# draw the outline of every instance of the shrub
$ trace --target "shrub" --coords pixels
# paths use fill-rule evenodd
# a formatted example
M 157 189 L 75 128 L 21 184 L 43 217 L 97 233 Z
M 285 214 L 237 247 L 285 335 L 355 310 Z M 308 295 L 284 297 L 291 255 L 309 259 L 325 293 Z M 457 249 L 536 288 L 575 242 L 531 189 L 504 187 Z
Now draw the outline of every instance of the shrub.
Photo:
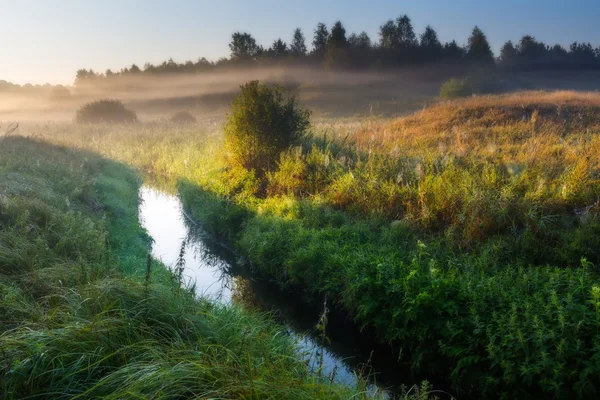
M 473 90 L 469 82 L 466 80 L 450 79 L 441 86 L 440 91 L 440 97 L 445 99 L 449 99 L 472 96 Z
M 92 102 L 86 104 L 79 109 L 76 114 L 75 119 L 76 123 L 91 123 L 95 124 L 100 123 L 133 123 L 138 121 L 137 116 L 133 111 L 126 109 L 122 102 L 119 100 L 106 99 Z
M 180 111 L 171 116 L 170 120 L 172 123 L 179 124 L 194 124 L 198 121 L 196 119 L 190 112 L 186 111 Z
M 280 153 L 287 148 L 300 142 L 305 135 L 310 125 L 309 118 L 311 113 L 299 106 L 297 98 L 279 86 L 269 87 L 256 80 L 241 86 L 241 92 L 234 100 L 232 104 L 231 113 L 228 117 L 225 129 L 225 138 L 228 152 L 231 160 L 249 170 L 254 170 L 258 177 L 264 176 L 265 172 L 272 170 L 279 158 Z

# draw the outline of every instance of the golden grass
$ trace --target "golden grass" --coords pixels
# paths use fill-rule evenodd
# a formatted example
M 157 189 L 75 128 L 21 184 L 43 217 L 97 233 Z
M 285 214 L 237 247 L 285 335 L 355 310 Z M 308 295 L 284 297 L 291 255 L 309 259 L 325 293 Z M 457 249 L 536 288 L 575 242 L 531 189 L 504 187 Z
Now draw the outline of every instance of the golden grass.
M 505 163 L 512 163 L 542 166 L 546 168 L 563 167 L 565 163 L 573 165 L 585 158 L 591 169 L 597 169 L 600 165 L 600 93 L 586 92 L 560 91 L 556 92 L 525 92 L 495 96 L 482 96 L 456 101 L 440 103 L 406 117 L 387 121 L 372 122 L 352 136 L 357 148 L 364 151 L 377 151 L 397 153 L 426 158 L 436 155 L 469 156 L 487 159 L 500 159 Z

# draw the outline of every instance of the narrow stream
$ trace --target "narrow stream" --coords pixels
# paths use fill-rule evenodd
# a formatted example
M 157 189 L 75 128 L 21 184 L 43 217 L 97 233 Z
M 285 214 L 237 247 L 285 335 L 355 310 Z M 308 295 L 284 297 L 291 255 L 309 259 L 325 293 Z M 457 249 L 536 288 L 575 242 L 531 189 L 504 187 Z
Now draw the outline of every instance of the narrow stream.
M 246 302 L 267 311 L 274 311 L 282 323 L 306 355 L 308 361 L 316 371 L 321 365 L 321 373 L 336 382 L 351 385 L 357 384 L 356 371 L 363 371 L 372 356 L 359 349 L 360 338 L 348 331 L 338 333 L 337 338 L 330 337 L 331 327 L 327 327 L 327 340 L 323 340 L 317 328 L 320 316 L 318 310 L 307 311 L 295 301 L 272 284 L 255 281 L 237 270 L 235 255 L 226 249 L 213 243 L 198 226 L 187 217 L 178 198 L 145 185 L 140 191 L 140 218 L 143 225 L 154 240 L 153 256 L 172 268 L 183 253 L 185 263 L 184 278 L 187 285 L 195 288 L 196 294 L 224 303 L 229 303 L 237 301 Z M 375 390 L 377 386 L 371 385 L 371 390 Z

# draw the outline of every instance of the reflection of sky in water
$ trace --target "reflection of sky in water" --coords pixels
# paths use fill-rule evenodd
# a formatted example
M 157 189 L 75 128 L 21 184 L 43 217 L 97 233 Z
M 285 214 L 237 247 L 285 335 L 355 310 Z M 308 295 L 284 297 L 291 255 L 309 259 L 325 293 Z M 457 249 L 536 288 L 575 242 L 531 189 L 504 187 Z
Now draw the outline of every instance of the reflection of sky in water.
M 183 215 L 180 201 L 177 197 L 163 193 L 151 188 L 143 187 L 140 191 L 142 202 L 140 209 L 141 220 L 149 235 L 154 239 L 153 256 L 169 267 L 173 268 L 178 258 L 182 244 L 188 235 L 188 230 L 183 220 Z M 222 267 L 226 265 L 223 261 L 211 256 L 198 240 L 192 237 L 187 242 L 184 259 L 186 268 L 184 274 L 186 284 L 191 285 L 195 284 L 197 294 L 215 299 L 217 298 L 228 303 L 232 297 L 228 277 L 222 273 Z
M 220 301 L 229 303 L 232 297 L 231 286 L 232 277 L 223 272 L 227 270 L 228 264 L 216 255 L 211 253 L 202 242 L 199 236 L 189 234 L 181 203 L 177 197 L 145 186 L 140 189 L 141 202 L 140 209 L 140 219 L 148 234 L 154 239 L 153 256 L 161 261 L 166 265 L 173 268 L 177 261 L 183 241 L 187 238 L 185 252 L 185 270 L 184 275 L 186 283 L 190 286 L 195 284 L 196 293 Z M 296 339 L 301 351 L 309 357 L 311 367 L 315 370 L 319 368 L 322 351 L 323 353 L 322 377 L 333 377 L 336 382 L 352 385 L 356 384 L 356 379 L 353 371 L 342 359 L 320 344 L 320 340 L 301 332 L 296 331 L 290 324 L 286 324 L 289 333 Z

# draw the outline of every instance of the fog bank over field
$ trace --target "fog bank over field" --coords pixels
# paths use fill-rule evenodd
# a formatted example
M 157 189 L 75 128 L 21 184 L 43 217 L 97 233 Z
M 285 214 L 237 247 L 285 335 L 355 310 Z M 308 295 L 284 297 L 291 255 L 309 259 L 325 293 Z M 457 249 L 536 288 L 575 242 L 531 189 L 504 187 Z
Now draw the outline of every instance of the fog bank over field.
M 166 117 L 178 111 L 185 110 L 193 114 L 200 120 L 221 120 L 226 115 L 230 101 L 239 90 L 239 86 L 251 80 L 259 80 L 273 84 L 279 84 L 298 94 L 301 102 L 313 112 L 315 117 L 351 117 L 403 115 L 426 106 L 436 99 L 440 84 L 452 74 L 452 70 L 444 70 L 443 74 L 437 70 L 425 68 L 398 69 L 385 72 L 336 72 L 306 67 L 274 67 L 270 68 L 252 68 L 191 74 L 121 76 L 82 83 L 58 90 L 53 87 L 43 87 L 25 90 L 0 90 L 0 121 L 10 122 L 33 121 L 71 121 L 75 112 L 81 105 L 94 100 L 109 98 L 121 100 L 131 109 L 138 113 L 143 122 Z M 481 78 L 497 92 L 509 92 L 519 90 L 539 90 L 568 89 L 592 91 L 600 89 L 600 72 L 590 71 L 551 71 L 504 74 L 499 73 Z

